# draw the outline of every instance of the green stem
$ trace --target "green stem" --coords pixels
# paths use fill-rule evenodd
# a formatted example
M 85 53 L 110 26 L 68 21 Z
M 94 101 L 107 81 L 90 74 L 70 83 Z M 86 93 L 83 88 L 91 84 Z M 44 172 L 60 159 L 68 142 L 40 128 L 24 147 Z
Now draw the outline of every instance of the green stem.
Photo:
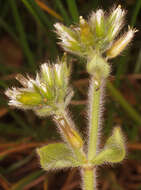
M 95 189 L 94 186 L 95 188 L 95 184 L 94 180 L 95 176 L 94 177 L 95 173 L 95 169 L 91 168 L 86 169 L 85 167 L 82 172 L 83 172 L 83 189 L 86 190 L 94 190 Z
M 89 137 L 88 154 L 88 160 L 92 160 L 96 154 L 97 150 L 98 140 L 98 131 L 100 116 L 100 110 L 101 104 L 100 106 L 101 97 L 102 93 L 101 93 L 104 86 L 101 84 L 100 88 L 98 88 L 95 80 L 93 79 L 91 80 L 90 93 L 89 103 L 90 107 L 89 117 L 90 121 L 89 132 Z
M 89 137 L 88 154 L 88 162 L 93 159 L 96 155 L 98 142 L 98 138 L 99 138 L 98 134 L 100 118 L 101 115 L 100 114 L 101 103 L 103 93 L 102 92 L 104 87 L 103 82 L 104 81 L 100 81 L 100 88 L 99 86 L 94 78 L 92 78 L 91 81 L 89 96 L 89 104 L 90 108 L 89 117 L 90 122 L 89 131 Z M 88 166 L 88 168 L 84 168 L 83 171 L 83 178 L 84 190 L 94 190 L 96 185 L 96 181 L 94 180 L 95 176 L 95 169 L 92 168 Z

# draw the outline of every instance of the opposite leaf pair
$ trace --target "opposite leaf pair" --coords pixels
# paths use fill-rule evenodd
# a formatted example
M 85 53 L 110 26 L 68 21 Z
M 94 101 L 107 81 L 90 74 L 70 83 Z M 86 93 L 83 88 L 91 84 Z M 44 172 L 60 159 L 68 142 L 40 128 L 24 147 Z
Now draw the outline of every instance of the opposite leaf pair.
M 53 143 L 55 144 L 50 144 L 41 148 L 37 149 L 37 153 L 39 154 L 40 158 L 40 162 L 43 169 L 48 170 L 60 169 L 74 167 L 79 167 L 84 168 L 88 165 L 87 164 L 85 159 L 83 162 L 81 160 L 77 160 L 72 152 L 66 144 L 62 143 Z M 122 161 L 124 158 L 126 153 L 125 150 L 125 145 L 124 138 L 119 127 L 115 128 L 112 135 L 107 141 L 103 149 L 97 154 L 95 158 L 92 159 L 89 163 L 90 166 L 91 164 L 91 167 L 96 167 L 94 166 L 101 165 L 107 163 L 116 163 Z

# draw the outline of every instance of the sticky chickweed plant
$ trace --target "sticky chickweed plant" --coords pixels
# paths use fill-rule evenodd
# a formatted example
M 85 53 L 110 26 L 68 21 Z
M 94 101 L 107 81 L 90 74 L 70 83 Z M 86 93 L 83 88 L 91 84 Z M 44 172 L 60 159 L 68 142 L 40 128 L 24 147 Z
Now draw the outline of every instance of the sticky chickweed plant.
M 58 143 L 50 144 L 36 150 L 40 159 L 41 167 L 46 171 L 73 167 L 77 167 L 80 169 L 82 177 L 82 188 L 85 190 L 93 190 L 97 189 L 96 184 L 96 170 L 98 166 L 108 163 L 114 163 L 121 162 L 124 158 L 126 154 L 124 137 L 120 128 L 121 127 L 115 127 L 111 135 L 106 142 L 102 149 L 99 148 L 101 128 L 101 124 L 103 107 L 103 100 L 106 83 L 111 71 L 111 65 L 108 61 L 117 56 L 122 52 L 132 39 L 136 30 L 128 27 L 128 31 L 123 34 L 121 33 L 124 23 L 125 11 L 121 9 L 121 5 L 117 7 L 113 8 L 110 14 L 105 13 L 102 9 L 92 12 L 87 21 L 81 16 L 78 24 L 67 27 L 60 23 L 54 25 L 60 41 L 59 43 L 63 48 L 66 51 L 81 57 L 85 59 L 86 63 L 86 69 L 90 76 L 90 81 L 88 97 L 89 102 L 88 117 L 89 124 L 88 127 L 88 141 L 85 146 L 84 141 L 70 117 L 68 113 L 68 106 L 73 95 L 73 90 L 69 85 L 70 67 L 68 66 L 66 54 L 61 59 L 57 59 L 55 64 L 47 63 L 42 64 L 40 70 L 36 75 L 35 79 L 30 78 L 29 76 L 17 75 L 17 79 L 23 87 L 21 88 L 14 88 L 6 90 L 6 94 L 9 98 L 9 105 L 25 110 L 30 109 L 34 111 L 39 117 L 44 116 L 45 117 L 51 115 L 65 143 Z

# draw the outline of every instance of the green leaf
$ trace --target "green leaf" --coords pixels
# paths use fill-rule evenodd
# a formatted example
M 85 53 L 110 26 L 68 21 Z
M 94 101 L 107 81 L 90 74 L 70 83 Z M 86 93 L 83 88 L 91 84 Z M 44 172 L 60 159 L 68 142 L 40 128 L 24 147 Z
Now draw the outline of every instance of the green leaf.
M 121 132 L 121 129 L 118 127 L 116 127 L 113 132 L 112 136 L 108 138 L 108 139 L 105 145 L 103 150 L 92 160 L 92 163 L 95 165 L 100 165 L 106 162 L 111 163 L 116 163 L 122 161 L 124 158 L 126 153 L 125 149 L 125 145 L 124 138 Z
M 70 149 L 63 143 L 53 143 L 55 144 L 50 144 L 41 148 L 37 149 L 37 153 L 39 154 L 41 167 L 46 170 L 55 169 L 60 169 L 70 167 L 77 167 L 81 165 L 74 157 Z

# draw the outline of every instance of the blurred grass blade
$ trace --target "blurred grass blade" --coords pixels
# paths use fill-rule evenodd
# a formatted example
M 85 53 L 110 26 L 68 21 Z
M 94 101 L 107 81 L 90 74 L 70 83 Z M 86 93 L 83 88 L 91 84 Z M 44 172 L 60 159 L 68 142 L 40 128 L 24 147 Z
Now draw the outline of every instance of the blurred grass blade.
M 134 8 L 134 9 L 131 20 L 130 25 L 133 27 L 135 25 L 137 18 L 138 15 L 140 11 L 141 7 L 141 0 L 136 0 L 136 4 Z
M 126 111 L 133 120 L 136 121 L 137 124 L 141 125 L 141 115 L 136 112 L 136 110 L 127 102 L 119 91 L 109 82 L 108 82 L 107 86 L 110 91 L 111 95 L 116 99 L 117 99 L 117 100 L 119 103 Z
M 46 27 L 42 24 L 42 23 L 40 19 L 33 8 L 32 7 L 30 3 L 28 3 L 30 2 L 26 0 L 22 0 L 22 1 L 28 9 L 38 23 L 39 24 L 44 28 Z
M 44 171 L 43 170 L 39 170 L 39 171 L 34 172 L 30 174 L 23 178 L 15 184 L 12 186 L 11 190 L 20 190 L 25 189 L 23 188 L 34 180 L 41 176 L 42 174 L 43 176 Z
M 57 55 L 56 42 L 55 44 L 54 34 L 49 31 L 52 30 L 53 26 L 53 23 L 51 19 L 49 19 L 42 9 L 38 5 L 35 1 L 31 0 L 22 0 L 23 2 L 26 6 L 37 21 L 38 22 L 40 22 L 40 25 L 43 26 L 43 27 L 45 30 L 47 34 L 48 38 L 49 42 L 50 40 L 50 44 L 52 51 L 51 51 L 53 58 L 56 53 Z
M 36 2 L 32 0 L 25 0 L 28 1 L 36 12 L 36 13 L 41 20 L 43 24 L 44 22 L 44 24 L 47 28 L 48 25 L 48 28 L 52 28 L 52 21 L 50 20 L 49 19 L 47 16 Z
M 95 10 L 98 6 L 99 5 L 100 7 L 100 1 L 102 0 L 93 0 L 92 3 L 92 8 Z
M 0 133 L 4 134 L 2 135 L 4 136 L 8 136 L 8 135 L 13 133 L 13 130 L 15 135 L 19 135 L 21 132 L 21 130 L 19 128 L 17 129 L 14 124 L 7 124 L 3 122 L 3 124 L 1 121 L 0 126 Z M 25 135 L 24 131 L 22 134 L 23 135 Z
M 5 18 L 3 17 L 7 16 L 8 12 L 9 14 L 9 9 L 10 7 L 8 5 L 7 0 L 5 4 L 4 3 L 0 6 L 2 6 L 1 12 L 1 16 L 0 14 L 1 18 Z
M 29 128 L 26 124 L 21 116 L 15 112 L 11 110 L 10 111 L 11 116 L 12 116 L 19 126 L 21 126 L 24 130 L 25 128 L 25 130 Z
M 29 47 L 28 42 L 26 38 L 26 34 L 25 34 L 22 22 L 20 16 L 16 3 L 16 1 L 10 0 L 9 0 L 13 14 L 15 21 L 16 27 L 19 34 L 20 42 L 21 45 L 23 49 L 23 51 L 28 61 L 28 63 L 31 68 L 35 68 L 36 64 L 35 66 L 35 63 L 34 57 Z
M 0 87 L 5 88 L 7 88 L 8 87 L 6 83 L 5 82 L 1 80 L 0 83 Z
M 2 186 L 4 190 L 9 190 L 9 189 L 11 185 L 7 180 L 5 177 L 0 174 L 0 182 L 1 188 Z
M 62 21 L 63 21 L 63 19 L 60 15 L 50 8 L 45 4 L 39 0 L 35 0 L 38 5 L 44 10 L 48 12 L 49 14 L 58 19 Z
M 57 6 L 64 20 L 65 24 L 69 25 L 71 22 L 71 20 L 70 20 L 66 10 L 65 7 L 64 7 L 62 2 L 60 1 L 62 0 L 56 0 L 55 3 L 56 1 L 56 6 Z
M 1 17 L 0 20 L 0 25 L 8 34 L 9 32 L 9 34 L 14 40 L 18 41 L 18 39 L 13 30 L 12 31 L 12 27 L 7 24 Z
M 141 69 L 141 48 L 139 51 L 138 57 L 136 62 L 135 67 L 134 73 L 140 73 Z
M 116 190 L 126 190 L 124 189 L 123 188 L 123 186 L 122 188 L 118 181 L 115 175 L 111 170 L 108 174 L 106 174 L 107 181 L 108 179 L 110 182 L 110 188 Z
M 47 176 L 48 178 L 47 174 L 46 177 L 44 181 L 43 189 L 46 190 L 50 190 L 48 188 L 49 184 Z
M 7 174 L 14 171 L 19 168 L 23 166 L 29 162 L 30 161 L 31 161 L 34 155 L 35 154 L 31 154 L 29 155 L 23 159 L 17 162 L 16 162 L 10 166 L 10 167 L 5 170 L 5 174 Z
M 67 4 L 68 4 L 69 11 L 71 15 L 73 22 L 76 22 L 77 23 L 79 19 L 79 15 L 76 3 L 76 0 L 67 0 Z
M 119 87 L 120 81 L 121 74 L 122 76 L 125 72 L 126 73 L 127 68 L 127 64 L 129 60 L 129 55 L 128 57 L 129 53 L 129 49 L 127 50 L 125 50 L 124 55 L 125 56 L 121 56 L 118 60 L 120 61 L 118 61 L 118 65 L 115 78 L 114 85 L 117 87 Z

